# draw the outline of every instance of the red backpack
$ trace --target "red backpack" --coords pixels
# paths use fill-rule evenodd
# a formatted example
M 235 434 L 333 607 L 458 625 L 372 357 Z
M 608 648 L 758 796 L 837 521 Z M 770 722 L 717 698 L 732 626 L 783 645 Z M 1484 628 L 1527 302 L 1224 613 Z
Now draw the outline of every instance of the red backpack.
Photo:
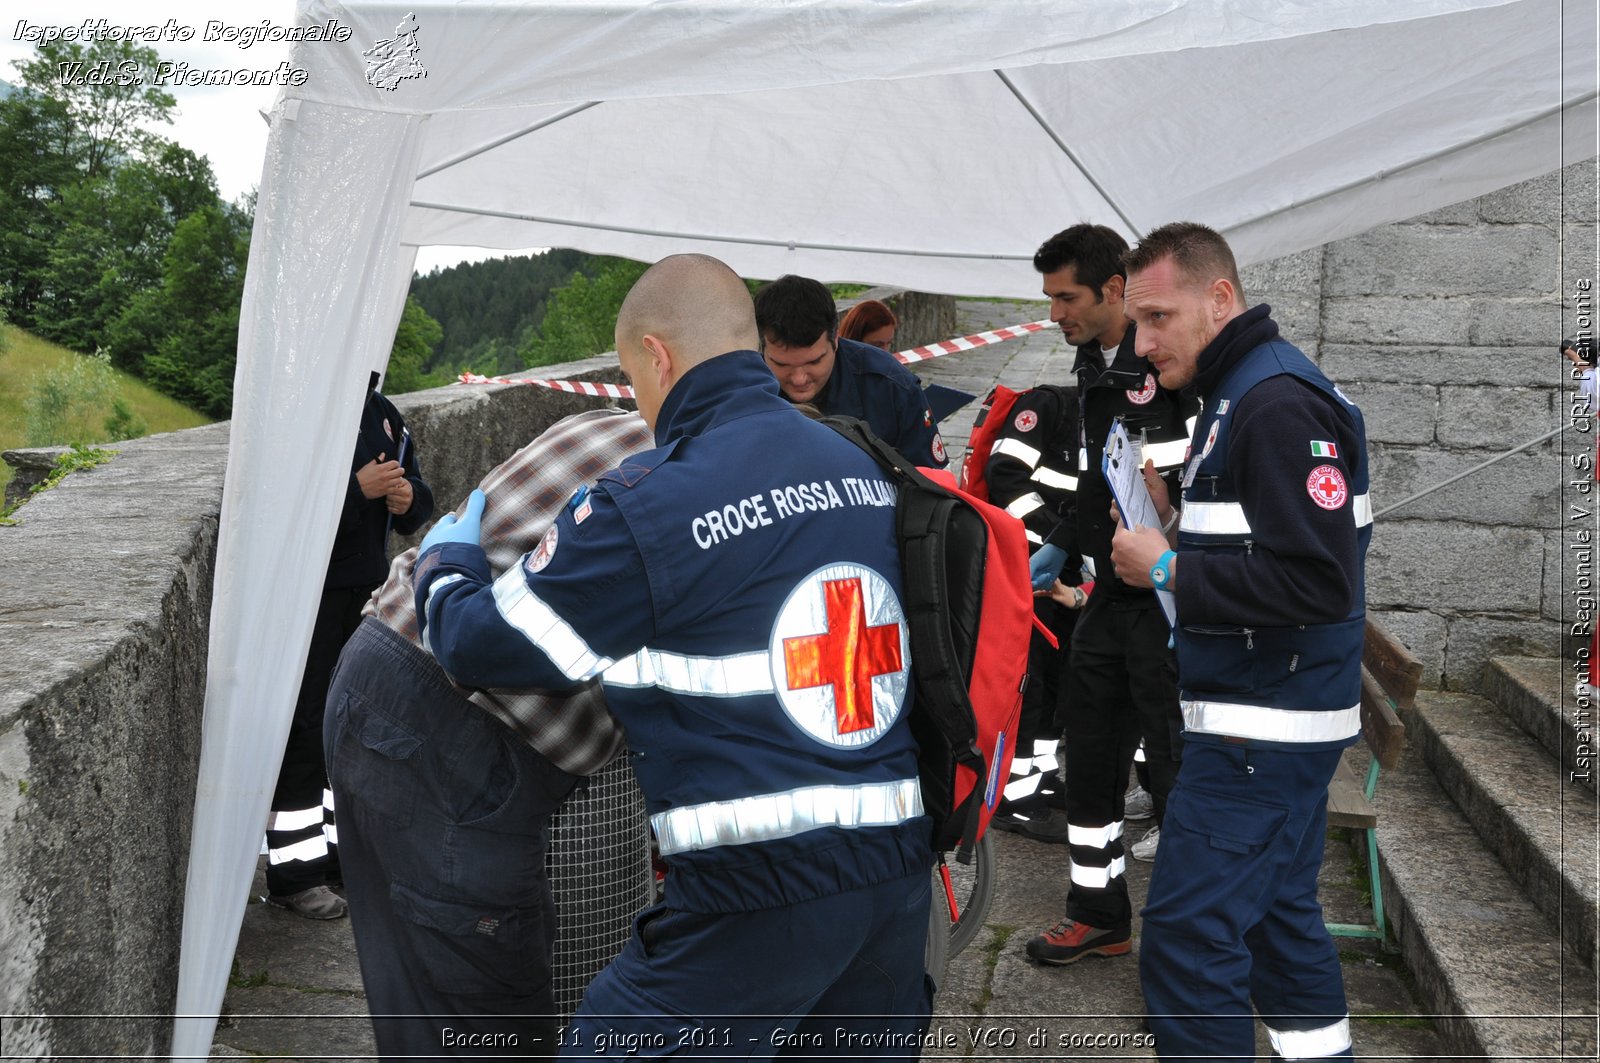
M 897 487 L 896 515 L 911 652 L 915 700 L 910 722 L 919 747 L 919 771 L 924 808 L 934 821 L 934 848 L 941 853 L 954 849 L 958 862 L 970 862 L 972 848 L 984 833 L 1010 774 L 1027 674 L 1029 633 L 1037 627 L 1054 645 L 1055 639 L 1035 621 L 1025 530 L 1020 520 L 959 488 L 949 471 L 917 468 L 853 418 L 834 417 L 823 420 L 876 459 Z
M 1002 385 L 997 385 L 984 399 L 975 420 L 962 463 L 959 489 L 976 498 L 987 502 L 990 496 L 986 475 L 986 466 L 995 443 L 1002 429 L 1008 422 L 1011 408 L 1027 391 L 1017 391 Z

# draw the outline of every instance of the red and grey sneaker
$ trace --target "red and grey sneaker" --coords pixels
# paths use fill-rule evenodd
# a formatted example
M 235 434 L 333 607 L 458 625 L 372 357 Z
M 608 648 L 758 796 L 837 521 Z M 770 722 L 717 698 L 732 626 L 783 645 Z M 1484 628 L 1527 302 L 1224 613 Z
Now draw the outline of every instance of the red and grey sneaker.
M 1026 954 L 1037 962 L 1053 965 L 1067 965 L 1089 955 L 1110 956 L 1127 955 L 1131 950 L 1131 928 L 1105 929 L 1064 918 L 1048 931 L 1033 938 L 1026 945 Z

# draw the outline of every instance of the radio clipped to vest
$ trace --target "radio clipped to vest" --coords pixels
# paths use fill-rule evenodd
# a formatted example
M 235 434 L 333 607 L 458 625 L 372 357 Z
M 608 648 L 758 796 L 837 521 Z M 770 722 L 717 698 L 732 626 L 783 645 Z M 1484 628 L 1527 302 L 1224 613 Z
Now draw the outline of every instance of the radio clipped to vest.
M 934 822 L 933 846 L 940 854 L 954 849 L 958 862 L 970 863 L 973 845 L 983 836 L 1010 773 L 1026 680 L 1030 631 L 1041 630 L 1053 645 L 1056 639 L 1034 619 L 1025 530 L 1017 518 L 961 490 L 946 470 L 918 469 L 853 418 L 834 417 L 823 420 L 874 458 L 897 486 L 896 519 L 912 657 L 913 710 L 909 721 L 919 746 L 919 773 L 924 808 Z

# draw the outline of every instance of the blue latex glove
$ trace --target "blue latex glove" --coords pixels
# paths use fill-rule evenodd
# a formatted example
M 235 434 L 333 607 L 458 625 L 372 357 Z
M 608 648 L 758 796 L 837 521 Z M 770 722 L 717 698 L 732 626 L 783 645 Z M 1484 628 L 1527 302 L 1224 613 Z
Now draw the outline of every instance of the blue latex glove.
M 487 500 L 481 490 L 475 489 L 470 495 L 463 515 L 458 522 L 454 513 L 445 515 L 424 537 L 419 550 L 419 555 L 432 547 L 447 543 L 466 543 L 480 545 L 480 520 Z
M 1036 591 L 1049 591 L 1058 577 L 1067 556 L 1063 549 L 1052 544 L 1047 544 L 1042 546 L 1035 552 L 1030 560 L 1030 573 L 1032 589 Z

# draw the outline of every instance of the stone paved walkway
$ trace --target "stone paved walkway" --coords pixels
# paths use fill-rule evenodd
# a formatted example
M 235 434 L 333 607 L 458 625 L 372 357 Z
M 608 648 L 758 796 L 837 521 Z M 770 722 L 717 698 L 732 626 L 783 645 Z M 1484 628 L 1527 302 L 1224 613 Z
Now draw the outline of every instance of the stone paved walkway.
M 1153 1058 L 1153 1052 L 1139 1041 L 1142 1006 L 1135 956 L 1087 960 L 1065 968 L 1040 968 L 1027 960 L 1022 950 L 1026 940 L 1058 919 L 1065 898 L 1067 850 L 996 831 L 998 888 L 979 939 L 949 964 L 936 1003 L 935 1034 L 940 1046 L 925 1052 L 928 1057 L 974 1059 Z M 265 884 L 258 873 L 241 931 L 234 971 L 214 1049 L 215 1056 L 313 1061 L 375 1058 L 349 922 L 313 923 L 258 902 Z M 1399 958 L 1382 952 L 1375 942 L 1339 938 L 1357 1054 L 1366 1060 L 1436 1057 L 1439 1040 L 1420 1008 Z M 1018 388 L 1069 379 L 1072 351 L 1054 330 L 918 364 L 924 383 L 939 383 L 982 396 L 997 382 Z M 1363 922 L 1363 866 L 1341 834 L 1333 835 L 1324 864 L 1322 898 L 1330 920 Z M 1047 317 L 1045 304 L 963 299 L 959 306 L 964 335 Z M 946 420 L 943 430 L 953 463 L 959 461 L 977 409 L 976 401 Z M 1136 910 L 1142 903 L 1151 865 L 1130 861 L 1127 875 Z

